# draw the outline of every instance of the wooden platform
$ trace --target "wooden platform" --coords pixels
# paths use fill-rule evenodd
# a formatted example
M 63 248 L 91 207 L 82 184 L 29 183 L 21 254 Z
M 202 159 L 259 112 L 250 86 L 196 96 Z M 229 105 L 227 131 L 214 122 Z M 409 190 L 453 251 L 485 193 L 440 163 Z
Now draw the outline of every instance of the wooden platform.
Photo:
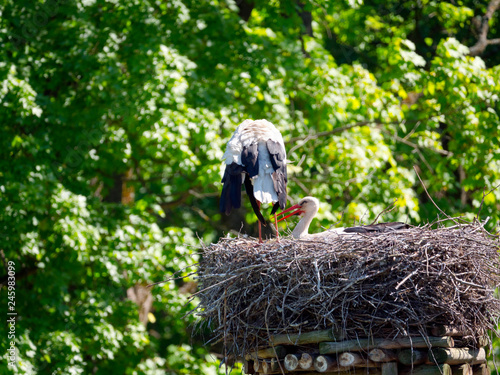
M 332 341 L 335 335 L 327 331 L 308 332 L 302 335 L 281 335 L 270 339 L 272 346 L 244 355 L 244 374 L 292 374 L 303 375 L 320 373 L 342 375 L 411 375 L 489 375 L 490 371 L 487 365 L 485 347 L 487 339 L 472 347 L 468 338 L 460 331 L 441 327 L 432 331 L 443 336 L 423 336 L 402 337 L 392 340 L 376 338 L 369 338 L 353 340 Z

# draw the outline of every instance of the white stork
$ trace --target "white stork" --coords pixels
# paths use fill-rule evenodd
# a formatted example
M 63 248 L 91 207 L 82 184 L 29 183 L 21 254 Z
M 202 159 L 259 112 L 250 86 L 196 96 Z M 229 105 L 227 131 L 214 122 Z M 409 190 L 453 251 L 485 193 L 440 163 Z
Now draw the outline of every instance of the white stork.
M 229 215 L 232 209 L 241 207 L 241 185 L 244 184 L 253 209 L 258 218 L 259 242 L 262 243 L 261 224 L 267 225 L 260 211 L 260 203 L 273 203 L 271 215 L 275 214 L 278 208 L 285 209 L 287 198 L 286 188 L 287 182 L 286 159 L 286 152 L 281 134 L 273 124 L 266 120 L 245 120 L 237 128 L 228 143 L 222 159 L 227 163 L 222 181 L 223 185 L 220 203 L 220 211 Z M 276 231 L 278 237 L 277 219 L 275 217 Z
M 302 217 L 292 232 L 292 237 L 296 239 L 309 239 L 322 238 L 326 236 L 345 234 L 383 232 L 401 229 L 406 229 L 410 227 L 409 225 L 401 222 L 394 222 L 374 224 L 355 227 L 341 228 L 333 228 L 326 231 L 314 234 L 309 234 L 308 232 L 310 224 L 317 213 L 319 208 L 319 200 L 313 197 L 304 197 L 299 203 L 276 215 L 275 217 L 290 213 L 277 221 L 281 221 L 293 215 L 303 215 Z

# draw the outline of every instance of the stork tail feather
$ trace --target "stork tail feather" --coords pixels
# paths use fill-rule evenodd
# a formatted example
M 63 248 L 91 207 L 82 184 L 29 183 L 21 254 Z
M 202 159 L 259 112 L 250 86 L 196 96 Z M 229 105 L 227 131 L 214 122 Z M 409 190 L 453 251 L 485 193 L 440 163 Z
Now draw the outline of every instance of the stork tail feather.
M 226 166 L 226 169 L 222 180 L 223 188 L 221 193 L 220 208 L 220 212 L 225 212 L 228 216 L 232 209 L 241 207 L 241 196 L 242 174 L 242 167 L 235 163 Z

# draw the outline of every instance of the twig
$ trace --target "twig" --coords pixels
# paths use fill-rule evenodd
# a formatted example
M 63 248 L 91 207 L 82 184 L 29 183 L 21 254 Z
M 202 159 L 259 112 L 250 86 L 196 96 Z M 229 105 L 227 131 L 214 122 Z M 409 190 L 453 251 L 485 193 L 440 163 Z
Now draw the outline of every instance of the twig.
M 416 166 L 414 166 L 414 170 L 418 178 L 428 197 L 436 208 L 446 217 L 450 220 L 451 220 L 456 223 L 455 224 L 459 225 L 459 223 L 453 218 L 444 212 L 434 201 L 428 192 L 425 185 L 419 175 L 417 171 Z
M 485 197 L 487 196 L 499 187 L 500 187 L 500 184 L 498 184 L 498 185 L 491 189 L 488 193 L 484 194 L 484 188 L 483 190 L 483 194 L 479 209 L 477 214 L 476 217 L 479 221 L 479 216 L 483 206 Z
M 384 124 L 376 121 L 362 121 L 356 123 L 337 128 L 327 131 L 319 132 L 303 136 L 295 137 L 291 138 L 285 142 L 286 144 L 293 143 L 299 141 L 303 141 L 298 147 L 304 145 L 307 141 L 343 132 L 343 131 L 358 127 L 366 126 L 372 124 Z M 298 146 L 294 146 L 289 152 L 292 153 Z
M 379 213 L 370 225 L 372 225 L 376 223 L 379 218 L 382 214 L 387 213 L 392 211 L 396 208 L 395 203 L 396 203 L 398 199 L 396 198 L 392 204 L 388 207 Z

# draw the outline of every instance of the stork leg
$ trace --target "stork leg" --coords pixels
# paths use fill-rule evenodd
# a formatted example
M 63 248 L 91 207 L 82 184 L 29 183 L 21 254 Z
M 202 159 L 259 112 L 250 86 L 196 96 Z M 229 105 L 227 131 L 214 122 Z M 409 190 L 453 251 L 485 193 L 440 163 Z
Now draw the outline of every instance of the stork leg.
M 261 224 L 260 220 L 258 220 L 258 225 L 259 239 L 259 243 L 263 243 L 262 239 Z M 258 200 L 257 203 L 257 204 L 260 212 L 260 208 L 261 204 Z
M 278 223 L 277 216 L 275 216 L 275 221 L 276 235 L 277 241 L 279 244 L 280 240 L 279 236 Z
M 259 238 L 259 243 L 263 243 L 262 239 L 261 228 L 261 223 L 259 220 L 258 224 Z

